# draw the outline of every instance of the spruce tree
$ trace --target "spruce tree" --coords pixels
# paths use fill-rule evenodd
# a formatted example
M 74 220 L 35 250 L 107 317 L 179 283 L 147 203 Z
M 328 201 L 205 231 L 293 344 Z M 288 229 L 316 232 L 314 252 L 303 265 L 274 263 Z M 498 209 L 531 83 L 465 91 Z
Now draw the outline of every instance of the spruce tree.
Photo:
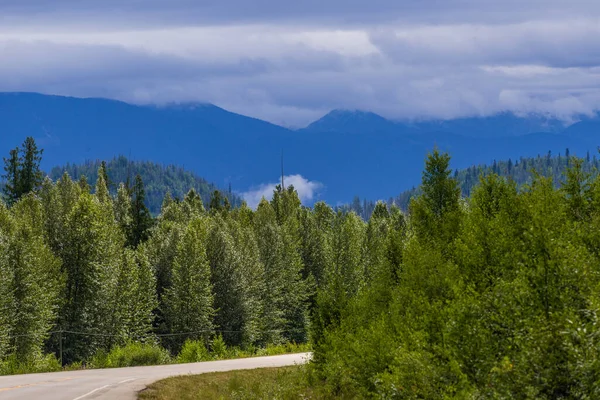
M 412 199 L 409 208 L 415 231 L 420 239 L 445 245 L 452 241 L 457 231 L 460 220 L 460 209 L 459 205 L 460 195 L 460 189 L 456 180 L 450 176 L 452 172 L 449 167 L 450 156 L 435 149 L 427 158 L 420 189 L 423 194 Z
M 19 197 L 30 192 L 35 191 L 39 188 L 43 180 L 43 173 L 40 168 L 40 164 L 42 157 L 43 149 L 38 149 L 37 145 L 32 137 L 28 137 L 23 144 L 21 151 L 21 169 L 19 175 Z
M 2 177 L 4 181 L 4 185 L 3 189 L 5 202 L 10 206 L 15 203 L 21 196 L 20 180 L 21 166 L 22 159 L 19 156 L 19 148 L 16 148 L 10 151 L 9 158 L 4 158 L 4 169 L 5 173 Z
M 149 230 L 153 224 L 153 219 L 148 209 L 145 204 L 145 188 L 140 174 L 136 175 L 133 191 L 132 208 L 131 206 L 132 214 L 131 230 L 129 235 L 128 242 L 131 247 L 136 248 L 141 243 L 146 241 L 149 236 Z

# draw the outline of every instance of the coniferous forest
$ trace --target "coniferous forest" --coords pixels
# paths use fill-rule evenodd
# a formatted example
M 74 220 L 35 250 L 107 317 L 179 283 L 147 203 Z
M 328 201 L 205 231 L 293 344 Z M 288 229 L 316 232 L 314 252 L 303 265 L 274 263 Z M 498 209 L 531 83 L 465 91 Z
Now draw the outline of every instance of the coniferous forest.
M 31 140 L 5 158 L 5 203 L 0 208 L 0 362 L 30 362 L 61 356 L 64 364 L 87 362 L 116 347 L 139 342 L 159 346 L 174 357 L 194 340 L 214 349 L 218 345 L 247 349 L 285 343 L 312 343 L 311 382 L 330 397 L 371 398 L 600 398 L 600 329 L 598 323 L 600 291 L 600 178 L 579 159 L 570 156 L 559 187 L 549 178 L 533 172 L 531 182 L 521 185 L 496 173 L 480 174 L 478 183 L 465 198 L 450 166 L 450 156 L 434 150 L 426 159 L 419 194 L 411 200 L 407 211 L 378 202 L 367 222 L 353 212 L 336 212 L 324 202 L 303 208 L 293 187 L 277 187 L 271 201 L 263 200 L 255 211 L 243 205 L 233 208 L 225 196 L 216 191 L 206 205 L 194 190 L 180 200 L 165 196 L 159 216 L 153 218 L 144 203 L 144 184 L 140 176 L 129 186 L 120 183 L 114 196 L 108 191 L 105 168 L 101 163 L 94 188 L 83 178 L 74 182 L 67 173 L 54 182 L 39 172 L 40 152 Z

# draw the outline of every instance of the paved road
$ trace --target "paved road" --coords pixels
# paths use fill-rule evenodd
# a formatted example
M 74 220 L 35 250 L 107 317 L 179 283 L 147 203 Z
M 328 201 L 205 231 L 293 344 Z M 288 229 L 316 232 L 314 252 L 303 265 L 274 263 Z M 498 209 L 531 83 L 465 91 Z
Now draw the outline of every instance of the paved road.
M 200 374 L 210 372 L 285 366 L 303 363 L 308 359 L 309 353 L 275 356 L 184 364 L 159 366 L 106 369 L 9 376 L 0 376 L 0 400 L 86 400 L 97 399 L 132 400 L 137 398 L 137 393 L 151 383 L 169 377 L 190 374 Z

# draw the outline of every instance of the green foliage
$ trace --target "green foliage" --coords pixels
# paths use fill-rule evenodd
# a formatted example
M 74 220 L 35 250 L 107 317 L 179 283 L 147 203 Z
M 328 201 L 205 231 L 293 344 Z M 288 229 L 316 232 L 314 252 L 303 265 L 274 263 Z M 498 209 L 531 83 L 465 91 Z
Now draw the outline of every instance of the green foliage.
M 113 368 L 139 366 L 156 365 L 168 364 L 172 361 L 168 351 L 156 344 L 150 343 L 130 342 L 122 346 L 115 346 L 107 353 L 102 350 L 95 354 L 90 361 L 91 366 L 95 368 Z
M 131 247 L 136 248 L 141 243 L 145 242 L 149 236 L 149 231 L 153 223 L 152 217 L 149 210 L 145 204 L 145 190 L 141 175 L 137 174 L 135 178 L 135 182 L 132 190 L 131 217 L 130 228 L 127 233 L 128 243 Z M 102 182 L 103 179 L 101 174 L 97 182 Z
M 206 251 L 206 246 L 209 230 L 210 221 L 204 217 L 196 217 L 191 220 L 182 236 L 175 255 L 172 276 L 172 286 L 166 289 L 164 296 L 164 313 L 166 324 L 172 332 L 191 333 L 190 337 L 205 338 L 212 332 L 214 311 L 210 266 Z M 174 337 L 169 346 L 174 350 L 180 348 L 183 343 Z
M 530 183 L 519 190 L 515 183 L 492 174 L 483 176 L 467 201 L 461 204 L 445 156 L 433 153 L 428 160 L 419 197 L 411 203 L 408 219 L 398 218 L 393 224 L 382 208 L 374 213 L 367 226 L 364 258 L 368 269 L 382 264 L 385 279 L 369 279 L 357 294 L 335 309 L 338 318 L 327 324 L 319 335 L 314 335 L 315 361 L 312 368 L 332 393 L 350 391 L 361 397 L 396 398 L 528 398 L 544 399 L 595 398 L 598 394 L 598 367 L 596 315 L 600 276 L 597 240 L 597 174 L 584 169 L 582 160 L 571 159 L 561 188 L 557 191 L 553 179 L 534 174 Z M 332 301 L 318 302 L 316 317 L 332 310 Z M 319 292 L 319 299 L 328 299 L 333 291 L 329 288 Z
M 218 335 L 213 338 L 210 344 L 210 348 L 212 356 L 216 359 L 222 359 L 226 358 L 228 350 L 227 346 L 222 336 L 223 335 Z
M 59 360 L 55 356 L 50 354 L 46 355 L 39 355 L 34 358 L 30 358 L 26 360 L 21 359 L 15 354 L 13 354 L 0 362 L 0 375 L 14 375 L 18 374 L 41 373 L 61 371 L 61 367 Z
M 173 198 L 182 199 L 193 188 L 204 204 L 209 204 L 211 196 L 218 188 L 212 184 L 192 173 L 174 165 L 165 165 L 149 162 L 128 160 L 125 156 L 118 156 L 104 163 L 109 190 L 114 194 L 120 182 L 125 183 L 132 181 L 136 175 L 140 175 L 145 185 L 145 204 L 153 215 L 159 215 L 164 197 L 168 192 Z M 74 180 L 79 180 L 82 176 L 86 176 L 90 185 L 95 185 L 98 178 L 98 172 L 103 162 L 97 159 L 96 161 L 88 161 L 82 164 L 68 164 L 62 167 L 55 167 L 49 172 L 49 176 L 55 180 L 59 179 L 64 173 L 68 173 Z M 242 204 L 242 199 L 230 192 L 225 192 L 224 194 L 232 207 L 237 207 Z
M 16 148 L 10 151 L 8 158 L 4 158 L 4 169 L 5 173 L 2 177 L 4 181 L 4 193 L 5 199 L 9 205 L 13 204 L 23 196 L 38 189 L 42 185 L 43 174 L 40 168 L 41 157 L 44 150 L 38 149 L 37 145 L 32 137 L 27 137 L 22 145 L 21 149 Z
M 211 358 L 203 340 L 191 340 L 187 339 L 184 343 L 176 359 L 177 363 L 191 363 L 205 361 L 210 360 Z
M 84 182 L 76 183 L 65 173 L 59 181 L 44 180 L 39 189 L 0 209 L 0 368 L 8 373 L 56 368 L 52 361 L 62 347 L 65 363 L 89 362 L 95 366 L 119 366 L 169 362 L 167 349 L 184 362 L 303 350 L 310 334 L 315 356 L 303 382 L 320 395 L 365 398 L 525 398 L 546 399 L 597 398 L 600 394 L 598 314 L 600 294 L 600 176 L 584 161 L 573 158 L 560 161 L 569 166 L 561 180 L 534 173 L 524 186 L 493 173 L 482 175 L 468 198 L 460 198 L 460 179 L 452 176 L 449 156 L 434 150 L 426 160 L 422 183 L 406 214 L 382 202 L 372 205 L 355 203 L 371 213 L 367 222 L 354 212 L 337 212 L 322 202 L 304 209 L 294 188 L 276 187 L 272 202 L 263 199 L 255 212 L 244 205 L 231 209 L 220 192 L 213 196 L 208 212 L 200 195 L 191 189 L 181 201 L 165 195 L 160 213 L 152 227 L 144 204 L 145 188 L 138 178 L 131 198 L 127 184 L 120 185 L 114 199 L 108 188 L 106 167 L 101 165 L 92 195 Z M 550 156 L 543 162 L 554 165 Z

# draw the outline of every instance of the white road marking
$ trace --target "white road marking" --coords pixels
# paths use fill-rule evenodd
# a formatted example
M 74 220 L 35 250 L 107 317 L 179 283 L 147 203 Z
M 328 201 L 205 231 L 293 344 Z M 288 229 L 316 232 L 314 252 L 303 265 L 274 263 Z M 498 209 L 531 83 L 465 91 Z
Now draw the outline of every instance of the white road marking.
M 138 378 L 129 378 L 131 379 L 127 379 L 120 382 L 117 383 L 120 384 L 136 380 Z
M 95 389 L 85 394 L 74 399 L 72 400 L 80 400 L 96 392 L 109 387 L 110 385 L 105 385 L 105 386 Z

